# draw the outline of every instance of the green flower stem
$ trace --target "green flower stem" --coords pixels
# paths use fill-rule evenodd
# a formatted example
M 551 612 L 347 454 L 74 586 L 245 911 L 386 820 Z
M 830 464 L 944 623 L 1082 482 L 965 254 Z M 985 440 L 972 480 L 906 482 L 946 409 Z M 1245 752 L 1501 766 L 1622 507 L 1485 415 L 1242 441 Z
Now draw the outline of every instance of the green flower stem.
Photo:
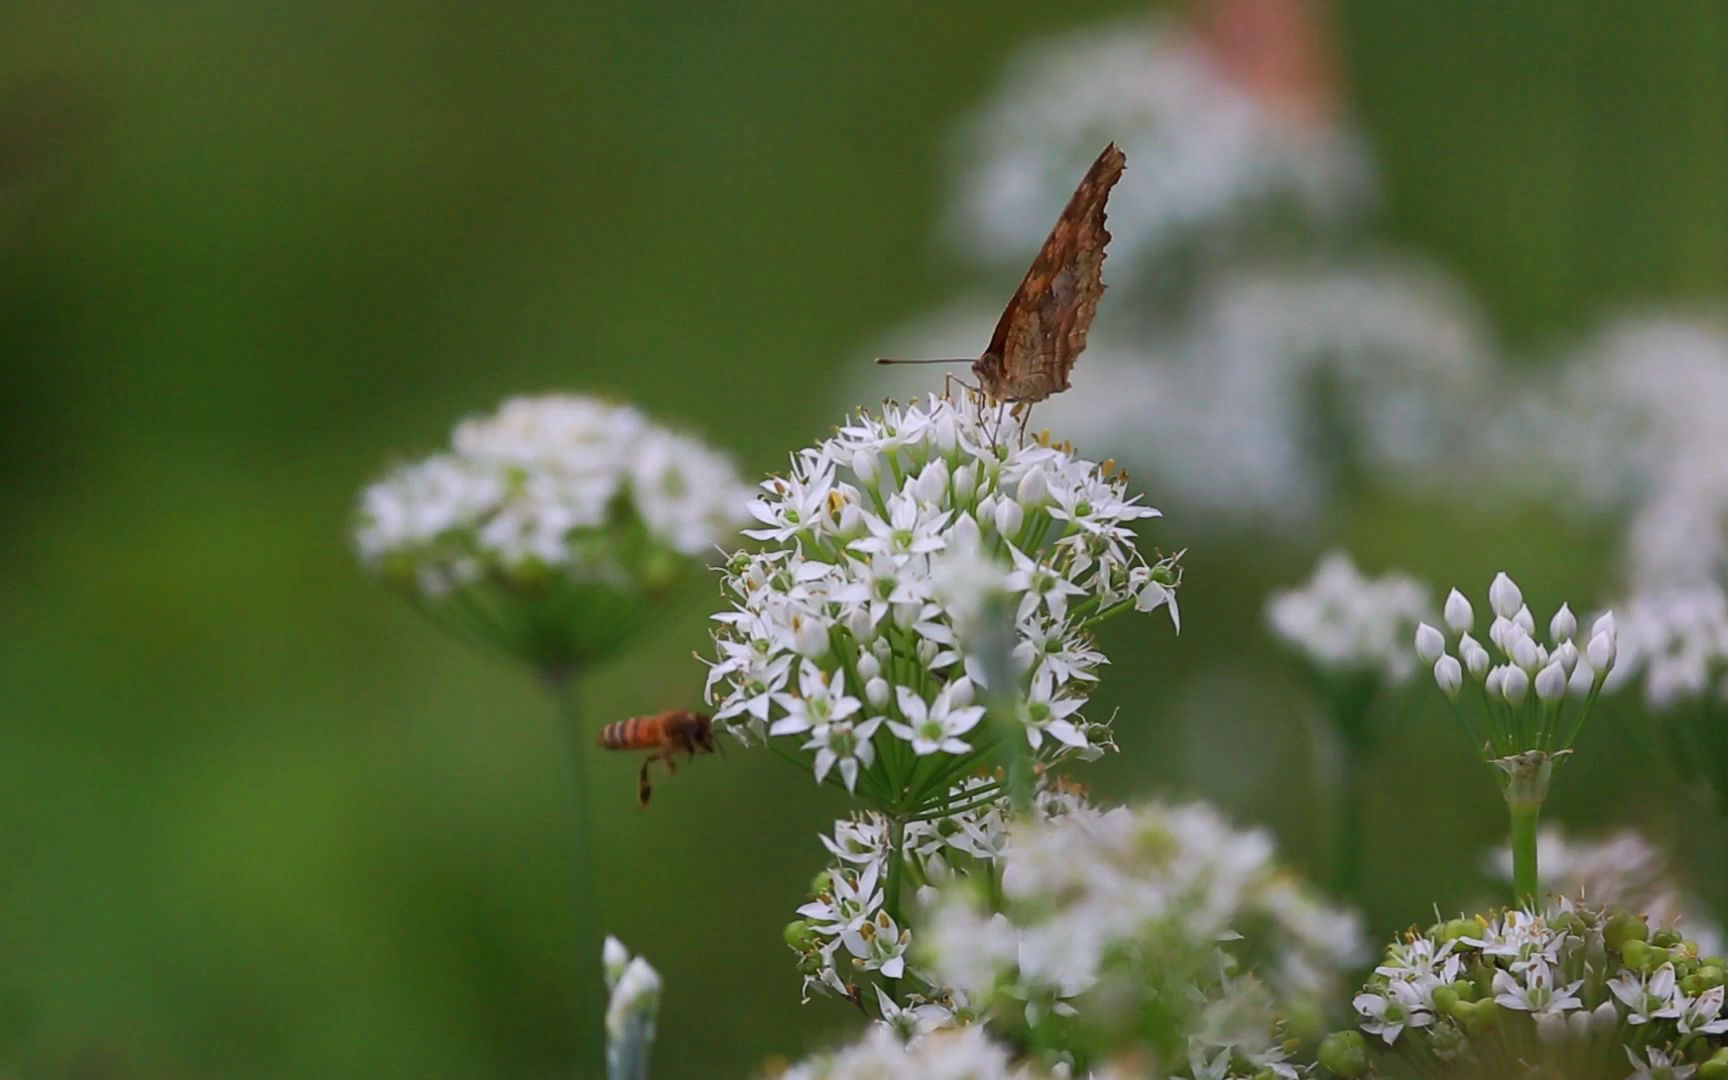
M 577 1014 L 574 1021 L 579 1057 L 577 1075 L 599 1078 L 605 1074 L 605 1050 L 604 1022 L 606 1007 L 602 969 L 602 940 L 596 918 L 596 876 L 593 871 L 592 834 L 589 809 L 590 798 L 586 760 L 590 738 L 581 725 L 578 680 L 571 671 L 550 676 L 548 683 L 558 709 L 561 733 L 569 748 L 573 787 L 571 829 L 574 869 L 573 892 L 577 990 Z
M 1541 802 L 1509 801 L 1510 824 L 1513 864 L 1514 903 L 1521 905 L 1535 901 L 1539 894 L 1538 855 L 1537 836 Z
M 1359 899 L 1362 885 L 1364 834 L 1363 828 L 1365 763 L 1362 747 L 1347 734 L 1340 732 L 1335 740 L 1335 774 L 1331 787 L 1333 823 L 1330 838 L 1330 886 L 1334 897 Z
M 905 820 L 897 816 L 892 819 L 888 856 L 889 860 L 888 878 L 885 885 L 884 908 L 898 929 L 905 930 L 905 925 L 902 919 L 901 894 L 906 861 L 904 850 Z M 896 1005 L 902 1004 L 900 979 L 888 979 L 889 995 Z

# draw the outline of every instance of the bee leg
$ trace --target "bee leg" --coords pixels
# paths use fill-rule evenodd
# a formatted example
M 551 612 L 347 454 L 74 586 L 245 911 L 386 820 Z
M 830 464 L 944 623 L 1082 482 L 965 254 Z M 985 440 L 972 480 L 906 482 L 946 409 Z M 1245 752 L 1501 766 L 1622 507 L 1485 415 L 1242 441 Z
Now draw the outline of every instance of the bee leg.
M 638 793 L 640 809 L 646 809 L 651 798 L 652 786 L 650 775 L 650 767 L 657 758 L 650 756 L 644 760 L 639 773 L 639 784 Z

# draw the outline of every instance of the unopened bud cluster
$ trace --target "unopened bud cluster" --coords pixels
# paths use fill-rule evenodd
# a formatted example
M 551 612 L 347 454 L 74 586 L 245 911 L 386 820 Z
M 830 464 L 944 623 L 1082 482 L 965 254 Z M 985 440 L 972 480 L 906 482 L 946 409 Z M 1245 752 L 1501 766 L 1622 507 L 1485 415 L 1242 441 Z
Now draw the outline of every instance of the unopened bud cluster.
M 1546 771 L 1553 757 L 1569 751 L 1615 663 L 1617 654 L 1617 633 L 1612 612 L 1596 617 L 1587 635 L 1580 635 L 1580 623 L 1566 603 L 1546 622 L 1546 641 L 1518 587 L 1506 573 L 1499 573 L 1488 590 L 1492 619 L 1484 643 L 1475 637 L 1476 616 L 1470 601 L 1454 588 L 1444 604 L 1444 630 L 1423 622 L 1416 629 L 1414 644 L 1417 658 L 1431 669 L 1436 684 L 1455 705 L 1466 732 L 1485 759 L 1502 763 L 1510 775 L 1515 767 L 1534 779 L 1537 772 L 1545 795 Z

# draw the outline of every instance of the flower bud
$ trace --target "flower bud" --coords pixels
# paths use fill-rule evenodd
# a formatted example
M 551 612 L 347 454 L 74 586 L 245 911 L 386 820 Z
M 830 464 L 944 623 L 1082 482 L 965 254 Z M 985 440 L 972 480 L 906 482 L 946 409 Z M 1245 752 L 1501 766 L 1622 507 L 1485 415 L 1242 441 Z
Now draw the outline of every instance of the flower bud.
M 954 497 L 956 501 L 969 503 L 976 491 L 977 485 L 977 468 L 971 464 L 962 466 L 954 471 L 952 483 Z
M 1617 645 L 1611 624 L 1607 632 L 1597 631 L 1591 639 L 1587 647 L 1586 656 L 1592 668 L 1599 672 L 1606 672 L 1612 668 L 1617 654 Z
M 1517 705 L 1522 703 L 1530 688 L 1530 679 L 1525 670 L 1519 667 L 1506 667 L 1501 689 L 1502 695 L 1509 704 Z
M 967 707 L 973 704 L 975 697 L 973 685 L 970 679 L 962 677 L 947 685 L 949 699 L 953 707 L 960 708 Z
M 1457 659 L 1448 655 L 1442 655 L 1436 661 L 1434 667 L 1434 677 L 1440 689 L 1451 699 L 1456 700 L 1462 685 L 1462 667 Z
M 829 653 L 829 640 L 824 626 L 818 619 L 796 619 L 794 629 L 794 648 L 802 656 L 812 659 L 818 659 Z
M 854 638 L 862 642 L 872 640 L 875 636 L 875 626 L 868 605 L 861 605 L 853 610 L 847 617 L 847 629 Z
M 1537 670 L 1541 660 L 1536 643 L 1528 634 L 1518 633 L 1513 636 L 1508 652 L 1510 658 L 1515 665 L 1527 673 Z
M 1479 644 L 1473 637 L 1466 633 L 1460 641 L 1459 652 L 1464 665 L 1473 677 L 1480 680 L 1484 677 L 1490 665 L 1491 659 L 1486 649 Z
M 967 552 L 976 552 L 981 544 L 981 531 L 977 522 L 971 514 L 962 512 L 953 520 L 947 540 L 948 551 Z
M 927 505 L 939 505 L 946 501 L 948 485 L 950 477 L 948 465 L 944 459 L 938 458 L 926 465 L 912 485 L 914 496 L 919 503 Z
M 1491 624 L 1488 634 L 1490 641 L 1503 652 L 1507 650 L 1506 637 L 1507 631 L 1513 628 L 1514 624 L 1507 618 L 1497 615 Z
M 1559 700 L 1564 696 L 1567 685 L 1567 675 L 1563 666 L 1557 660 L 1540 669 L 1534 681 L 1535 692 L 1539 700 L 1551 704 Z
M 1035 509 L 1042 506 L 1048 498 L 1048 483 L 1041 466 L 1035 466 L 1022 477 L 1017 489 L 1017 500 L 1024 508 Z
M 1576 665 L 1580 655 L 1573 641 L 1565 640 L 1560 643 L 1553 652 L 1553 658 L 1562 665 L 1569 676 Z
M 1612 638 L 1617 638 L 1617 630 L 1613 613 L 1610 609 L 1598 617 L 1592 625 L 1591 637 L 1605 633 Z
M 1514 617 L 1523 603 L 1521 591 L 1506 573 L 1500 571 L 1492 582 L 1489 593 L 1491 607 L 1497 615 L 1509 619 Z
M 1473 629 L 1474 614 L 1472 606 L 1464 595 L 1454 587 L 1449 594 L 1445 602 L 1443 614 L 1447 626 L 1456 633 L 1467 633 Z
M 879 709 L 886 706 L 890 697 L 890 688 L 886 680 L 878 676 L 868 678 L 865 688 L 865 697 L 872 707 Z
M 858 677 L 868 682 L 880 675 L 881 667 L 875 656 L 867 652 L 862 652 L 858 658 L 855 666 Z
M 1489 671 L 1485 679 L 1485 690 L 1491 696 L 1504 697 L 1503 691 L 1506 674 L 1508 670 L 1512 670 L 1506 665 L 1501 665 L 1493 668 Z
M 1317 1055 L 1320 1064 L 1340 1077 L 1352 1080 L 1368 1075 L 1370 1066 L 1365 1037 L 1354 1029 L 1329 1034 L 1319 1045 Z
M 1445 639 L 1443 634 L 1436 628 L 1424 622 L 1419 622 L 1415 635 L 1415 648 L 1418 656 L 1424 663 L 1433 664 L 1445 654 Z
M 1516 613 L 1511 617 L 1513 622 L 1517 625 L 1528 635 L 1534 636 L 1535 624 L 1534 618 L 1527 605 L 1521 605 Z
M 602 963 L 604 976 L 608 987 L 615 985 L 628 964 L 630 957 L 626 947 L 615 937 L 608 935 L 605 939 L 603 945 Z
M 1569 605 L 1563 602 L 1560 608 L 1553 617 L 1550 624 L 1550 635 L 1552 640 L 1556 642 L 1562 642 L 1570 640 L 1577 632 L 1577 621 L 1569 609 Z
M 861 484 L 868 487 L 874 485 L 878 472 L 878 457 L 875 452 L 859 448 L 852 456 L 851 464 L 853 472 Z
M 1010 539 L 1018 535 L 1024 522 L 1024 510 L 1018 501 L 1011 499 L 1000 499 L 995 508 L 995 524 L 999 534 Z
M 1576 697 L 1584 697 L 1593 689 L 1596 675 L 1594 670 L 1586 658 L 1580 657 L 1576 662 L 1570 674 L 1568 685 L 1568 692 Z

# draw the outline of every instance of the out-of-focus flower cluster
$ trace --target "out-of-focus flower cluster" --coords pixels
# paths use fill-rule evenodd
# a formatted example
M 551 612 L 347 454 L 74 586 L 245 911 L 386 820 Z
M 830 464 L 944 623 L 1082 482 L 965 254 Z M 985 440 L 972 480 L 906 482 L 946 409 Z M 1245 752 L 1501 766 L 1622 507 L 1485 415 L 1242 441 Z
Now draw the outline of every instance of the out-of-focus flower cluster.
M 1171 256 L 1216 251 L 1266 228 L 1286 228 L 1292 220 L 1323 229 L 1355 220 L 1375 197 L 1368 159 L 1356 135 L 1316 110 L 1295 118 L 1230 79 L 1202 36 L 1172 20 L 1127 19 L 1037 44 L 1007 64 L 1012 76 L 970 123 L 957 145 L 955 218 L 961 246 L 989 260 L 1022 264 L 1038 246 L 1075 184 L 1072 162 L 1088 160 L 1111 139 L 1131 148 L 1138 182 L 1120 187 L 1110 206 L 1113 262 L 1127 273 L 1170 265 Z
M 944 1030 L 907 1042 L 892 1029 L 875 1025 L 857 1042 L 833 1051 L 818 1054 L 776 1075 L 776 1080 L 891 1080 L 895 1078 L 915 1078 L 919 1080 L 1040 1080 L 1045 1074 L 1024 1065 L 1014 1064 L 1007 1049 L 991 1040 L 983 1027 L 975 1026 Z
M 1549 1076 L 1570 1078 L 1728 1076 L 1728 1049 L 1724 1049 L 1724 960 L 1704 955 L 1675 928 L 1652 929 L 1642 916 L 1584 901 L 1557 898 L 1542 911 L 1511 909 L 1478 918 L 1449 920 L 1393 941 L 1371 979 L 1354 1000 L 1359 1030 L 1332 1035 L 1321 1047 L 1320 1062 L 1342 1077 Z
M 922 895 L 921 938 L 912 951 L 917 965 L 993 1030 L 1019 1045 L 1038 1048 L 1046 1064 L 1088 1069 L 1134 1060 L 1156 1062 L 1166 1075 L 1200 1078 L 1264 1074 L 1295 1076 L 1285 1036 L 1316 1032 L 1323 1002 L 1342 993 L 1343 972 L 1359 958 L 1361 927 L 1353 915 L 1331 908 L 1277 865 L 1266 834 L 1236 830 L 1203 804 L 1104 809 L 1073 803 L 1039 821 L 1016 825 L 988 874 L 938 876 Z
M 830 438 L 795 455 L 788 476 L 769 479 L 750 508 L 760 527 L 747 531 L 762 547 L 732 556 L 724 580 L 733 608 L 719 615 L 707 690 L 718 720 L 745 741 L 792 742 L 809 752 L 818 781 L 831 776 L 880 807 L 908 813 L 946 799 L 951 788 L 980 764 L 996 737 L 977 727 L 985 709 L 973 702 L 990 678 L 963 636 L 976 588 L 941 588 L 956 573 L 951 559 L 972 563 L 957 576 L 976 578 L 980 558 L 999 570 L 1001 588 L 1012 595 L 1012 669 L 1030 747 L 1047 761 L 1072 753 L 1092 758 L 1111 746 L 1108 725 L 1080 715 L 1104 656 L 1093 646 L 1092 627 L 1119 612 L 1174 607 L 1175 560 L 1148 564 L 1136 548 L 1133 524 L 1158 515 L 1129 492 L 1125 475 L 1042 439 L 1021 444 L 1006 412 L 932 397 L 903 408 L 890 404 L 879 415 L 859 414 Z
M 403 590 L 453 630 L 549 667 L 590 659 L 611 650 L 645 608 L 644 600 L 663 590 L 742 525 L 749 494 L 728 460 L 698 441 L 655 424 L 635 408 L 579 395 L 511 399 L 490 416 L 466 419 L 455 428 L 450 449 L 392 471 L 361 495 L 356 544 L 365 566 Z
M 1655 588 L 1636 594 L 1618 608 L 1622 654 L 1609 686 L 1639 680 L 1652 715 L 1646 721 L 1632 725 L 1631 734 L 1655 756 L 1664 760 L 1700 803 L 1728 812 L 1728 738 L 1723 738 L 1728 716 L 1728 597 L 1717 583 Z
M 1363 574 L 1345 552 L 1330 552 L 1320 560 L 1311 579 L 1303 587 L 1273 592 L 1266 603 L 1266 618 L 1275 637 L 1329 680 L 1394 685 L 1407 682 L 1417 669 L 1408 642 L 1418 623 L 1433 612 L 1429 587 L 1405 574 L 1390 572 L 1374 579 Z

